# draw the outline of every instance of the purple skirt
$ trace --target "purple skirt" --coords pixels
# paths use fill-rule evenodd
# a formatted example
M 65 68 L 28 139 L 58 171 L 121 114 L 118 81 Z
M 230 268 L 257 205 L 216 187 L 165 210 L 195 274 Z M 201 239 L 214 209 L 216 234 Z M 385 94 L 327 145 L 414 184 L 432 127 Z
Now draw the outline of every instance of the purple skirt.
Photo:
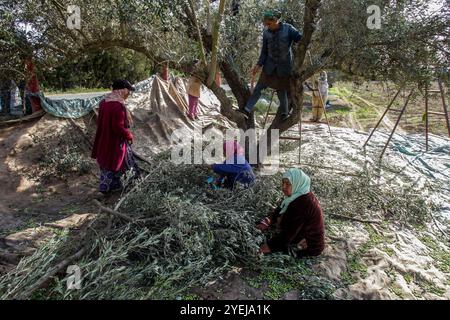
M 140 172 L 139 168 L 136 163 L 134 158 L 132 149 L 130 144 L 126 142 L 126 153 L 120 171 L 113 171 L 101 168 L 100 178 L 99 191 L 106 194 L 119 191 L 124 188 L 123 184 L 122 179 L 123 174 L 131 170 L 133 171 L 134 178 L 138 178 L 140 176 Z

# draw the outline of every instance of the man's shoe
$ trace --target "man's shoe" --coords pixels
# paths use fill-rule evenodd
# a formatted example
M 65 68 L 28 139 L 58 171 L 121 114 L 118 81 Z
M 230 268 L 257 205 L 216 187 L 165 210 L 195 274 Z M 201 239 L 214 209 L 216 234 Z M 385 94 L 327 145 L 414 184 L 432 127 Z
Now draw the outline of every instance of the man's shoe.
M 279 121 L 283 122 L 289 118 L 289 115 L 281 115 L 281 120 Z
M 250 117 L 250 113 L 248 112 L 244 109 L 238 109 L 237 111 L 243 114 L 246 119 L 248 119 Z

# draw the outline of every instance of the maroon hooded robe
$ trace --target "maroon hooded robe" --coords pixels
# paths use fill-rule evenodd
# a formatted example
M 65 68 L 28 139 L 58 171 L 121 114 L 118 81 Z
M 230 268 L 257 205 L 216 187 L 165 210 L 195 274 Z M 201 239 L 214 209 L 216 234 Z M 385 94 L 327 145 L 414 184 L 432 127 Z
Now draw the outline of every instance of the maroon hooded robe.
M 132 141 L 133 137 L 131 133 L 128 129 L 128 124 L 125 106 L 121 103 L 116 101 L 105 102 L 105 100 L 102 100 L 99 107 L 99 113 L 97 121 L 97 129 L 91 157 L 97 160 L 100 168 L 112 171 L 120 171 L 126 154 L 126 141 Z

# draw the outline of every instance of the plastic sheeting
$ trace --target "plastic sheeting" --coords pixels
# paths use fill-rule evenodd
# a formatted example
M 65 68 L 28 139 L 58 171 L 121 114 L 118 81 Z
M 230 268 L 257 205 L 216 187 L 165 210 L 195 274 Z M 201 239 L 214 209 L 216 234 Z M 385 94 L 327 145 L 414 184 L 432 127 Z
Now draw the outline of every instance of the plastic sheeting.
M 98 106 L 99 102 L 105 97 L 101 96 L 88 99 L 70 99 L 54 100 L 47 98 L 41 93 L 35 94 L 30 94 L 30 96 L 35 96 L 39 97 L 41 101 L 41 105 L 46 112 L 54 116 L 59 117 L 66 118 L 70 118 L 74 119 L 82 117 L 90 113 L 94 108 Z
M 47 98 L 41 93 L 34 94 L 28 94 L 31 96 L 36 96 L 40 98 L 42 106 L 46 112 L 56 117 L 69 118 L 75 119 L 80 118 L 90 113 L 93 109 L 97 107 L 101 100 L 105 97 L 104 95 L 88 99 L 68 99 L 54 100 Z M 136 90 L 136 94 L 140 94 L 150 90 L 153 82 L 156 76 L 153 76 L 148 79 L 144 80 L 140 82 L 135 85 Z
M 164 81 L 159 77 L 155 76 L 136 85 L 136 92 L 127 100 L 127 107 L 131 112 L 133 116 L 134 124 L 132 128 L 133 134 L 137 137 L 134 142 L 134 150 L 147 157 L 164 150 L 171 146 L 172 140 L 172 135 L 175 130 L 182 130 L 186 135 L 190 135 L 195 131 L 213 125 L 218 127 L 231 128 L 236 126 L 220 113 L 220 103 L 212 92 L 202 85 L 201 96 L 199 100 L 198 111 L 199 120 L 193 121 L 189 119 L 186 115 L 188 108 L 186 85 L 187 81 L 181 78 L 174 78 L 170 81 Z

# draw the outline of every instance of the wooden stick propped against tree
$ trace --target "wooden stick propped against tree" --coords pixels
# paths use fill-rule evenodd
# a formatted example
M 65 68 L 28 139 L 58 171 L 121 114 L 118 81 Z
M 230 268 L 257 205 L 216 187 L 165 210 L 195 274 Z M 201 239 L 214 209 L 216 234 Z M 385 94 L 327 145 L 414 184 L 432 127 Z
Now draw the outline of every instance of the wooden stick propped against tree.
M 219 42 L 220 32 L 219 34 L 220 26 L 221 22 L 224 11 L 226 0 L 220 0 L 219 9 L 219 10 L 216 16 L 215 23 L 213 30 L 212 37 L 213 35 L 212 41 L 212 45 L 211 60 L 209 74 L 207 81 L 207 85 L 210 86 L 215 80 L 215 79 L 217 68 L 218 43 Z
M 189 4 L 191 13 L 192 15 L 192 19 L 194 23 L 196 29 L 198 41 L 199 42 L 201 59 L 203 63 L 205 66 L 207 65 L 205 49 L 203 43 L 201 32 L 198 22 L 193 1 L 194 0 L 189 0 Z

